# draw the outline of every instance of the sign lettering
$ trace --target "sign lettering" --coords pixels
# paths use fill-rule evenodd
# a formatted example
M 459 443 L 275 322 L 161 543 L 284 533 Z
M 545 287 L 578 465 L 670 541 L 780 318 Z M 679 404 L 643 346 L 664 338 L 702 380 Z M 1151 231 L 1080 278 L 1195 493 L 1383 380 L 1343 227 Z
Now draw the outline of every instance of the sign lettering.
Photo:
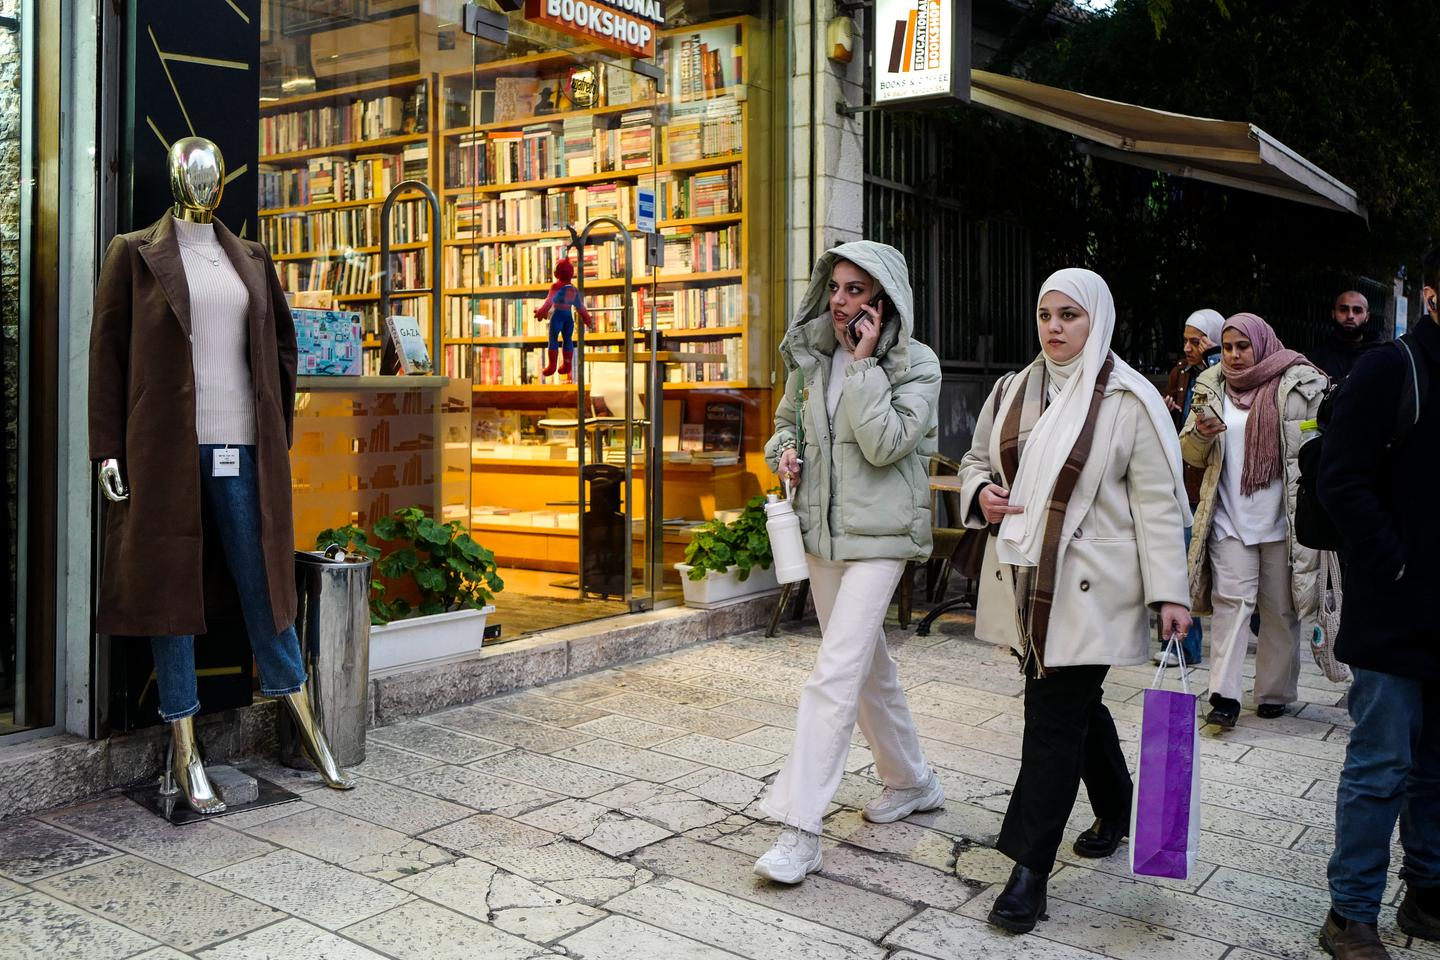
M 969 80 L 969 0 L 876 0 L 876 45 L 873 100 L 876 104 L 922 99 L 959 97 L 968 100 Z
M 665 17 L 661 0 L 526 0 L 525 15 L 526 19 L 596 43 L 607 49 L 634 57 L 654 57 L 657 31 L 665 26 Z

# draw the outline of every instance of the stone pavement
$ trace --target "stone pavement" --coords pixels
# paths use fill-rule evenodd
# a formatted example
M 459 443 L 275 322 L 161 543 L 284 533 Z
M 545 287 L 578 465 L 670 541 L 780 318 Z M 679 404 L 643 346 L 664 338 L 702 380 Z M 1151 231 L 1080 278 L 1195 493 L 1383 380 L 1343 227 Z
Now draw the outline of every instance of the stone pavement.
M 858 732 L 840 793 L 826 821 L 825 869 L 795 889 L 768 885 L 750 869 L 777 831 L 758 819 L 755 801 L 790 747 L 795 705 L 819 644 L 813 625 L 770 640 L 750 634 L 373 730 L 361 788 L 346 794 L 323 789 L 312 779 L 265 764 L 260 771 L 303 793 L 301 802 L 176 829 L 115 795 L 0 826 L 0 959 L 359 958 L 530 960 L 558 955 L 596 960 L 947 960 L 957 958 L 1248 960 L 1319 958 L 1315 935 L 1327 907 L 1325 864 L 1333 839 L 1333 799 L 1348 729 L 1339 694 L 1307 661 L 1297 713 L 1266 722 L 1247 712 L 1231 733 L 1204 732 L 1201 862 L 1184 882 L 1131 878 L 1124 848 L 1107 862 L 1079 861 L 1065 850 L 1050 886 L 1049 920 L 1025 937 L 1002 934 L 983 922 L 1010 864 L 991 848 L 1018 764 L 1022 719 L 1021 683 L 1009 654 L 970 639 L 967 618 L 951 617 L 928 639 L 891 628 L 892 645 L 926 749 L 950 798 L 944 809 L 890 825 L 868 825 L 857 810 L 880 790 Z M 1114 669 L 1105 693 L 1133 763 L 1142 695 L 1153 670 Z M 1408 941 L 1393 922 L 1400 886 L 1393 878 L 1380 928 L 1397 958 L 1440 958 L 1440 944 Z M 1071 825 L 1081 830 L 1090 818 L 1083 794 Z

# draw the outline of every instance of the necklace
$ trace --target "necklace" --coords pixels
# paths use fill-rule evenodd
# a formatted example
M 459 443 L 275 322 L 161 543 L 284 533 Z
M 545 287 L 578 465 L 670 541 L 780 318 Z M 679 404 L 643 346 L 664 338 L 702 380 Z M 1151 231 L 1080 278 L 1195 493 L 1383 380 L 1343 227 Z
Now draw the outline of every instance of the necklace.
M 223 255 L 223 248 L 218 255 L 213 257 L 202 247 L 188 243 L 181 243 L 182 246 L 196 253 L 212 264 L 212 266 L 218 266 L 220 261 L 220 256 Z

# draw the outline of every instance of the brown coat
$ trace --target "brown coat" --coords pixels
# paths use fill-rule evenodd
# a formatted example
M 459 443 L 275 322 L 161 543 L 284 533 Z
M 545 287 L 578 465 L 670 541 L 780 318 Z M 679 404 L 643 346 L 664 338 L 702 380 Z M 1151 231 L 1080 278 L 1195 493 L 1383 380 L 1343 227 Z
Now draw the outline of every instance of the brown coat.
M 120 459 L 130 494 L 126 502 L 108 505 L 96 627 L 101 634 L 138 636 L 206 633 L 202 519 L 189 292 L 171 215 L 145 229 L 113 238 L 106 253 L 97 289 L 90 348 L 89 424 L 91 460 Z M 278 632 L 293 623 L 296 609 L 289 455 L 296 383 L 296 343 L 292 319 L 270 257 L 262 245 L 238 238 L 217 221 L 216 236 L 249 292 L 249 357 L 255 397 L 261 531 L 274 628 Z

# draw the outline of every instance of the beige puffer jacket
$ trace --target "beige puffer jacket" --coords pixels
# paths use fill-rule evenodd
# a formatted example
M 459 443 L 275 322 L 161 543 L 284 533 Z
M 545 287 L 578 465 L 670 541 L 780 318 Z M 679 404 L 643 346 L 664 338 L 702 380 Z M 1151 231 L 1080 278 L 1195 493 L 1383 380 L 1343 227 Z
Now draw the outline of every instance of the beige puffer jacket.
M 775 430 L 764 451 L 772 471 L 786 445 L 797 444 L 803 465 L 801 483 L 792 500 L 807 552 L 824 560 L 843 561 L 887 558 L 913 560 L 928 559 L 933 545 L 927 458 L 937 452 L 940 367 L 934 352 L 914 338 L 913 298 L 905 258 L 896 248 L 872 241 L 854 241 L 831 249 L 819 258 L 801 305 L 780 347 L 787 373 L 784 393 L 775 412 Z M 873 357 L 852 362 L 844 374 L 839 406 L 832 424 L 825 404 L 836 340 L 828 303 L 827 287 L 834 263 L 841 258 L 851 261 L 875 278 L 896 307 L 898 318 L 884 324 Z
M 1314 421 L 1328 381 L 1324 373 L 1305 364 L 1290 367 L 1280 378 L 1277 401 L 1282 414 L 1281 438 L 1284 449 L 1282 480 L 1285 486 L 1285 505 L 1293 603 L 1303 638 L 1312 635 L 1321 607 L 1323 583 L 1320 553 L 1299 543 L 1295 534 L 1295 516 L 1299 474 L 1298 453 L 1304 439 L 1302 424 Z M 1212 614 L 1213 573 L 1209 555 L 1209 534 L 1218 499 L 1224 456 L 1224 445 L 1195 431 L 1196 409 L 1207 404 L 1221 410 L 1224 387 L 1223 364 L 1217 364 L 1201 374 L 1196 382 L 1190 415 L 1180 435 L 1181 450 L 1186 463 L 1205 470 L 1193 524 L 1189 560 L 1192 614 L 1202 615 Z

